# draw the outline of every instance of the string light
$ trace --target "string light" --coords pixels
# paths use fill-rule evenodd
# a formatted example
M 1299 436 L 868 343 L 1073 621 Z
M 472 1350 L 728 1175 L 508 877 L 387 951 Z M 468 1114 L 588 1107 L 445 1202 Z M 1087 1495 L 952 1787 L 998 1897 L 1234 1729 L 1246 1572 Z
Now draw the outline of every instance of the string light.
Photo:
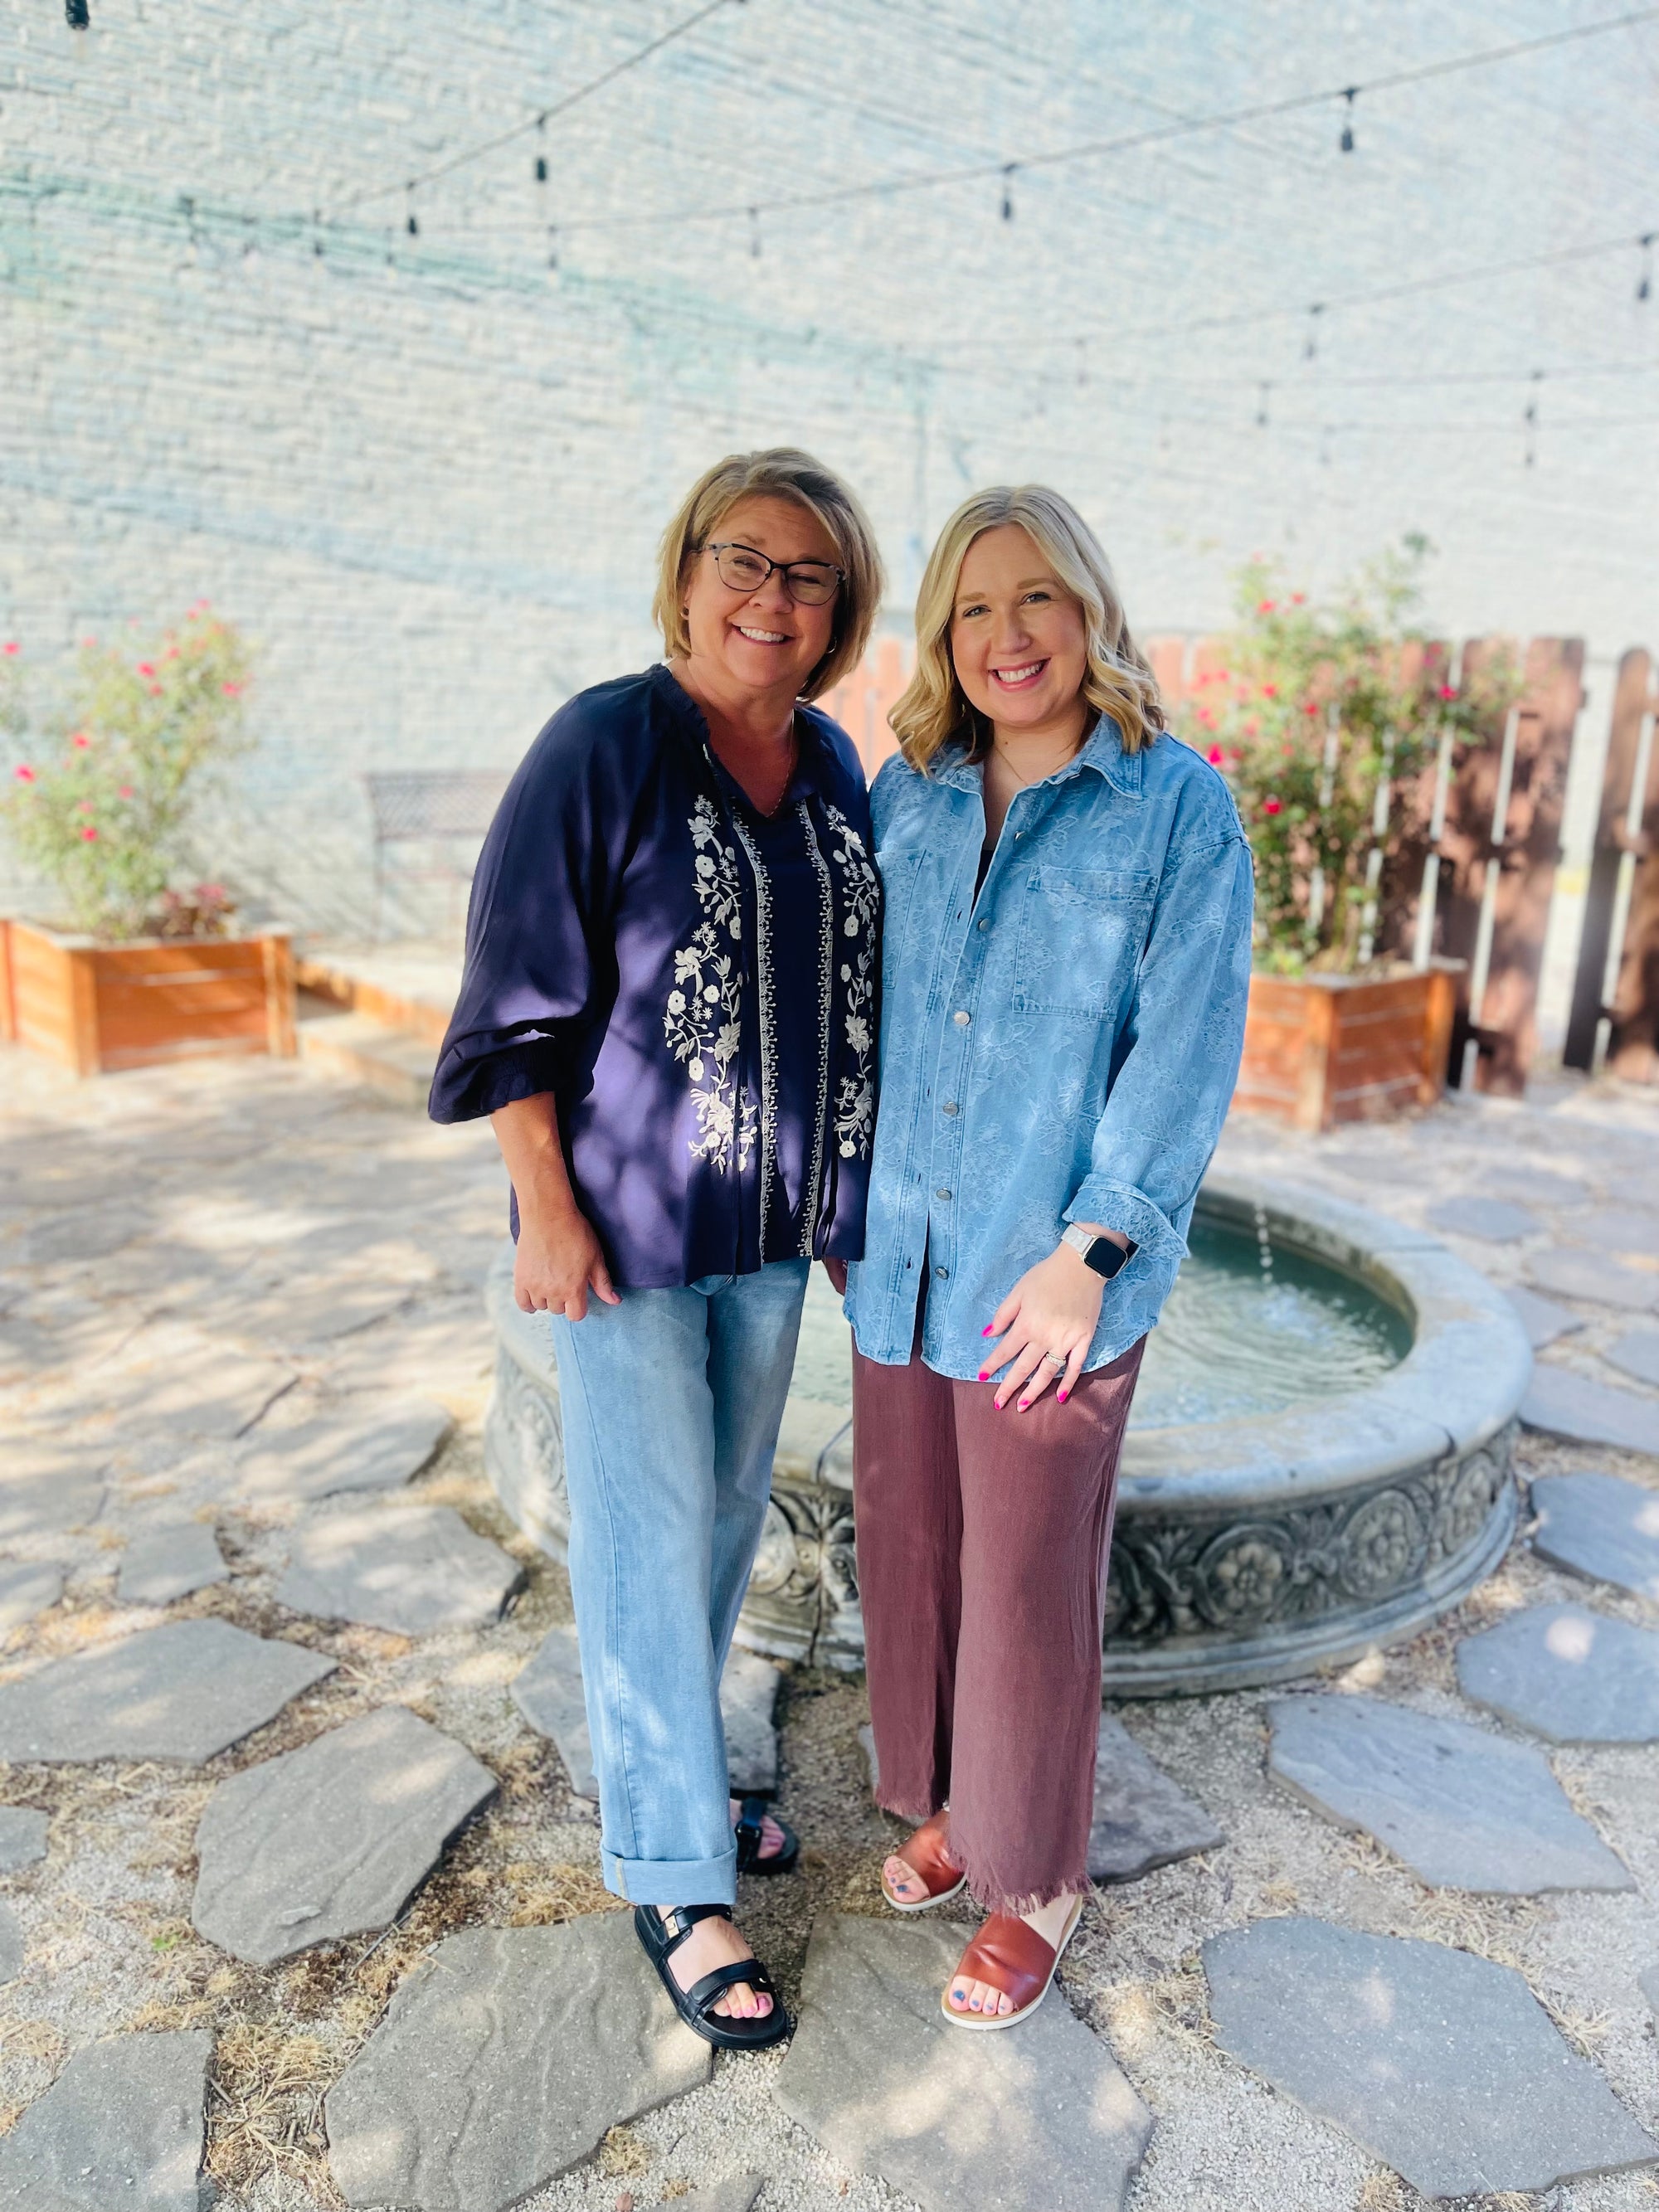
M 1016 172 L 1017 164 L 1008 164 L 1002 169 L 1003 188 L 1000 211 L 1001 220 L 1006 222 L 1012 222 L 1015 214 L 1012 193 L 1012 180 Z
M 68 27 L 75 31 L 84 31 L 89 28 L 89 10 L 88 0 L 65 0 L 65 16 Z
M 415 185 L 411 179 L 405 186 L 406 215 L 405 228 L 407 234 L 411 237 L 416 237 L 420 234 L 418 220 L 416 213 L 414 202 Z
M 558 232 L 556 227 L 550 225 L 548 228 L 548 266 L 550 273 L 557 274 L 559 268 Z
M 1340 150 L 1344 154 L 1349 154 L 1355 150 L 1355 140 L 1352 125 L 1353 106 L 1359 87 L 1348 87 L 1343 94 L 1346 106 L 1340 139 Z
M 1318 348 L 1318 318 L 1324 313 L 1323 302 L 1314 302 L 1308 308 L 1310 322 L 1304 342 L 1303 357 L 1305 361 L 1311 362 L 1316 358 Z
M 1269 381 L 1261 381 L 1259 386 L 1259 397 L 1255 423 L 1260 429 L 1270 427 L 1269 402 L 1272 386 Z
M 1523 411 L 1523 421 L 1525 424 L 1525 445 L 1524 465 L 1528 470 L 1535 465 L 1537 445 L 1538 394 L 1544 374 L 1542 369 L 1534 369 L 1532 373 L 1533 394 Z
M 1647 302 L 1651 292 L 1652 263 L 1652 252 L 1656 234 L 1650 232 L 1644 234 L 1640 240 L 1642 257 L 1639 277 L 1635 296 L 1638 302 Z

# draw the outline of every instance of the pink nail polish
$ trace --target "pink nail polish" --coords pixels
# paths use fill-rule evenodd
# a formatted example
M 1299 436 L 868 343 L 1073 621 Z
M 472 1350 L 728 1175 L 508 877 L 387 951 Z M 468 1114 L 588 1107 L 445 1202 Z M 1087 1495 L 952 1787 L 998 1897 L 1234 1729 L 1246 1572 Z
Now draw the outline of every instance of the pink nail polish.
M 1059 1402 L 1066 1403 L 1070 1394 L 1061 1390 L 1058 1395 Z
M 981 1383 L 988 1379 L 988 1370 L 981 1370 L 977 1378 Z
M 1024 1399 L 1018 1401 L 1018 1410 L 1026 1410 L 1030 1401 Z

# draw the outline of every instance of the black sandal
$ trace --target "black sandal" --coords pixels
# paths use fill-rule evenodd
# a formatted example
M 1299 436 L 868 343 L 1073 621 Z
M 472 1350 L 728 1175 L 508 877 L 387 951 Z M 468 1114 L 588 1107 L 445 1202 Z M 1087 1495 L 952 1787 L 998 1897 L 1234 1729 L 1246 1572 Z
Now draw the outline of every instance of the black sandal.
M 740 1817 L 733 1827 L 737 1841 L 737 1869 L 739 1874 L 770 1875 L 792 1872 L 799 1859 L 799 1838 L 788 1825 L 774 1814 L 770 1814 L 785 1838 L 781 1849 L 775 1855 L 761 1856 L 764 1820 L 769 1816 L 766 1801 L 760 1796 L 747 1796 L 740 1801 Z
M 713 1917 L 731 1919 L 730 1909 L 712 1904 L 666 1909 L 642 1905 L 635 1906 L 635 1930 L 682 2021 L 698 2035 L 720 2049 L 753 2051 L 772 2047 L 789 2036 L 793 2027 L 763 1966 L 757 1960 L 733 1962 L 713 1970 L 683 1991 L 676 1981 L 667 1963 L 698 1922 Z M 726 1990 L 740 1982 L 772 1998 L 772 2012 L 760 2018 L 742 2019 L 714 2014 L 712 2006 Z

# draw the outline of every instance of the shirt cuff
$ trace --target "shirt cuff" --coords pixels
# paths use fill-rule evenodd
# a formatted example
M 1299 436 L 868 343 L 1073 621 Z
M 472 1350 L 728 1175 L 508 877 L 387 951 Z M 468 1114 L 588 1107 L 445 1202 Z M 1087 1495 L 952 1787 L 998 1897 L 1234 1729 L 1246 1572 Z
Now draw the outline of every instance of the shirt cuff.
M 500 1108 L 527 1097 L 555 1091 L 558 1060 L 557 1048 L 550 1040 L 538 1039 L 502 1049 L 469 1062 L 454 1054 L 438 1064 L 428 1101 L 428 1116 L 436 1122 L 451 1123 L 488 1116 Z
M 1067 1223 L 1089 1222 L 1124 1235 L 1140 1252 L 1174 1266 L 1187 1255 L 1187 1245 L 1164 1212 L 1137 1188 L 1102 1176 L 1091 1175 L 1079 1187 L 1062 1217 Z

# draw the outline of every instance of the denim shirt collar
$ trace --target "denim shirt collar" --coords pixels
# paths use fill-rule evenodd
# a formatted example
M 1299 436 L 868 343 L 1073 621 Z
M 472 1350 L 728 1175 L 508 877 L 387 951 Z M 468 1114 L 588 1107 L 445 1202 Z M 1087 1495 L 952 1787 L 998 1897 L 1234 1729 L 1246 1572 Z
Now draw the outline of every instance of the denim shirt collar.
M 1065 783 L 1085 769 L 1093 769 L 1126 797 L 1138 799 L 1141 795 L 1143 775 L 1142 752 L 1126 751 L 1118 724 L 1111 716 L 1101 714 L 1080 750 L 1066 764 L 1032 789 Z M 967 762 L 959 741 L 951 741 L 945 762 L 934 770 L 935 781 L 948 787 L 981 794 L 983 787 L 981 765 Z

